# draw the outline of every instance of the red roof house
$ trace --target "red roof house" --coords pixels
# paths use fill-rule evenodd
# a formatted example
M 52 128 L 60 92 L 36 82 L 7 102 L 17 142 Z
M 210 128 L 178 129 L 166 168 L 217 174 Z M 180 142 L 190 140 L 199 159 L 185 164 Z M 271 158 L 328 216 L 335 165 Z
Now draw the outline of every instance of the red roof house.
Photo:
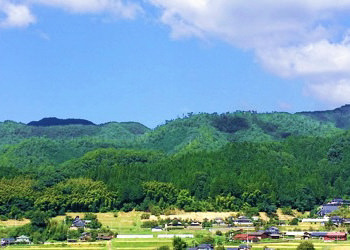
M 246 241 L 248 240 L 250 242 L 258 242 L 259 240 L 259 238 L 253 235 L 242 234 L 238 234 L 233 237 L 234 239 L 235 240 Z
M 329 232 L 329 234 L 328 232 L 324 238 L 324 240 L 340 240 L 344 241 L 347 240 L 347 233 L 343 232 Z

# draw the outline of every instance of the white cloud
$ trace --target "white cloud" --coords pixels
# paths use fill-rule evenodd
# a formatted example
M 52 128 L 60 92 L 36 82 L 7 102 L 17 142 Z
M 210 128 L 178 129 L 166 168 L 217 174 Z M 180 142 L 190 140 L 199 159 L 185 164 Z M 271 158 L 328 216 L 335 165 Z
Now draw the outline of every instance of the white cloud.
M 25 27 L 36 22 L 36 17 L 30 12 L 30 7 L 34 5 L 41 5 L 64 9 L 65 10 L 74 13 L 86 13 L 90 14 L 97 13 L 104 13 L 112 15 L 112 17 L 131 19 L 135 18 L 138 13 L 142 12 L 140 5 L 135 2 L 125 0 L 0 0 L 0 28 L 3 27 Z M 5 17 L 1 19 L 1 15 Z
M 2 1 L 0 0 L 0 14 L 4 15 L 4 18 L 0 19 L 0 27 L 10 28 L 11 27 L 25 27 L 33 23 L 36 21 L 35 17 L 31 14 L 30 10 L 27 6 L 20 4 L 15 4 L 8 2 Z
M 323 75 L 329 75 L 350 74 L 350 45 L 343 43 L 331 43 L 326 40 L 321 40 L 321 41 L 300 46 L 290 47 L 285 47 L 266 49 L 258 49 L 257 54 L 264 66 L 271 71 L 279 75 L 288 77 L 292 76 L 315 77 Z
M 282 1 L 270 0 L 192 0 L 147 0 L 162 10 L 161 21 L 172 28 L 172 37 L 194 36 L 204 38 L 219 38 L 237 47 L 253 50 L 262 66 L 275 74 L 284 77 L 296 77 L 304 79 L 305 86 L 312 95 L 323 100 L 333 102 L 350 101 L 350 91 L 350 48 L 346 25 L 343 25 L 343 18 L 347 18 L 350 13 L 350 0 L 340 0 L 336 1 L 326 0 L 286 0 Z
M 350 103 L 350 79 L 348 78 L 344 78 L 346 79 L 342 79 L 333 81 L 319 83 L 309 84 L 307 87 L 306 91 L 310 93 L 312 95 L 322 100 L 339 105 L 339 104 Z
M 71 12 L 82 13 L 100 13 L 104 12 L 113 14 L 115 16 L 125 18 L 133 18 L 141 11 L 141 7 L 137 4 L 132 2 L 128 2 L 121 0 L 30 0 L 32 3 L 45 5 L 55 7 L 61 8 Z

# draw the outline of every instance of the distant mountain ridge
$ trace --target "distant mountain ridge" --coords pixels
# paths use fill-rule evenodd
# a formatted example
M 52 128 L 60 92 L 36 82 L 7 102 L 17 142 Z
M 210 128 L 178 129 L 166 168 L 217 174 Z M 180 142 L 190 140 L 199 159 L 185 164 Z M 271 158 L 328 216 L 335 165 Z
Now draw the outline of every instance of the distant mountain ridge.
M 312 118 L 319 121 L 324 122 L 329 122 L 334 124 L 337 128 L 346 129 L 350 129 L 350 105 L 348 104 L 343 106 L 342 106 L 333 110 L 318 111 L 306 112 L 300 112 L 296 114 L 299 114 L 304 115 Z
M 47 117 L 49 118 L 44 118 L 38 121 L 32 121 L 27 124 L 27 125 L 32 126 L 55 126 L 74 125 L 95 125 L 93 122 L 83 119 L 67 118 L 69 119 L 61 119 L 54 117 Z
M 110 122 L 102 124 L 95 124 L 89 120 L 69 118 L 71 119 L 46 118 L 26 124 L 10 121 L 0 122 L 0 150 L 2 146 L 18 144 L 29 139 L 34 141 L 41 138 L 47 139 L 68 145 L 72 145 L 70 150 L 77 151 L 77 155 L 85 153 L 87 149 L 112 147 L 117 148 L 128 148 L 158 150 L 168 153 L 176 153 L 206 150 L 210 151 L 217 150 L 231 142 L 256 142 L 279 141 L 291 136 L 312 136 L 321 137 L 338 134 L 350 128 L 350 105 L 346 105 L 337 109 L 328 111 L 303 112 L 292 114 L 283 112 L 259 113 L 252 111 L 239 111 L 220 114 L 214 113 L 202 113 L 196 114 L 190 113 L 186 116 L 168 121 L 158 127 L 151 129 L 138 122 Z M 22 147 L 29 147 L 29 142 Z

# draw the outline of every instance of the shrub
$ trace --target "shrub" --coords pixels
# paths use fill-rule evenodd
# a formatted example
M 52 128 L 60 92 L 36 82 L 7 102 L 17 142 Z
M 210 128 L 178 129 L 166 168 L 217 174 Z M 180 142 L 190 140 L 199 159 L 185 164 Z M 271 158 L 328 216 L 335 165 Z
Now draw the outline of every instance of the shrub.
M 0 215 L 0 220 L 3 221 L 7 221 L 8 219 L 9 218 L 4 215 Z
M 167 246 L 162 246 L 158 248 L 156 249 L 158 250 L 169 250 L 171 249 Z
M 150 214 L 148 213 L 144 213 L 141 215 L 141 219 L 149 219 L 150 218 Z
M 92 213 L 85 213 L 84 216 L 84 220 L 96 220 L 97 219 L 97 215 L 96 215 Z
M 290 222 L 289 224 L 292 225 L 298 225 L 299 221 L 297 218 L 293 218 Z
M 281 209 L 283 214 L 288 215 L 293 215 L 293 211 L 291 207 L 282 207 Z
M 218 246 L 214 249 L 217 250 L 225 250 L 225 247 L 223 246 Z
M 300 243 L 298 247 L 297 246 L 297 250 L 313 250 L 315 249 L 313 243 L 307 241 L 303 241 L 305 242 Z
M 156 221 L 146 221 L 142 223 L 141 228 L 152 228 L 158 226 L 158 222 Z
M 151 214 L 157 216 L 159 216 L 160 215 L 162 211 L 160 207 L 158 206 L 151 206 L 150 209 Z
M 223 234 L 221 231 L 217 230 L 216 233 L 217 236 L 222 236 Z
M 185 250 L 187 248 L 187 244 L 184 240 L 179 237 L 174 237 L 173 242 L 173 244 L 174 250 Z
M 208 235 L 206 237 L 205 235 L 201 241 L 202 244 L 214 244 L 215 242 L 215 240 L 212 236 Z

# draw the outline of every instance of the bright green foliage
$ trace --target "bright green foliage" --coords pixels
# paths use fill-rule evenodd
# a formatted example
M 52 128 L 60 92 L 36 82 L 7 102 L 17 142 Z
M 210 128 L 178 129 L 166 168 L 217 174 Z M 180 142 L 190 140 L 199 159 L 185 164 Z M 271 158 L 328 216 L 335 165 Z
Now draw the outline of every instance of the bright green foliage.
M 93 125 L 79 125 L 36 127 L 8 121 L 0 124 L 0 176 L 7 179 L 0 179 L 0 213 L 9 218 L 27 216 L 26 212 L 36 209 L 48 211 L 49 215 L 62 214 L 67 211 L 105 211 L 119 209 L 124 211 L 141 210 L 157 214 L 177 208 L 189 211 L 226 211 L 239 210 L 251 216 L 263 210 L 272 216 L 278 207 L 283 207 L 287 214 L 292 208 L 302 211 L 311 210 L 329 198 L 350 196 L 350 132 L 340 130 L 332 123 L 319 121 L 301 114 L 294 115 L 285 113 L 258 114 L 254 112 L 236 112 L 221 114 L 190 114 L 186 117 L 167 122 L 151 131 L 138 123 L 109 123 L 97 126 Z
M 0 213 L 5 214 L 10 218 L 20 218 L 24 216 L 24 212 L 33 209 L 34 201 L 38 197 L 39 193 L 34 191 L 32 187 L 34 183 L 34 181 L 22 178 L 23 177 L 18 177 L 13 179 L 4 179 L 0 180 Z
M 300 243 L 298 247 L 297 246 L 297 250 L 313 250 L 315 249 L 313 243 L 311 242 L 305 241 L 301 243 Z
M 182 238 L 178 237 L 174 237 L 173 242 L 173 244 L 174 250 L 185 250 L 187 248 L 187 244 Z
M 117 195 L 114 193 L 108 190 L 105 184 L 101 182 L 97 182 L 87 179 L 79 178 L 81 179 L 69 179 L 68 181 L 62 182 L 46 190 L 35 202 L 36 207 L 44 211 L 52 210 L 58 213 L 63 208 L 67 211 L 90 211 L 95 212 L 102 208 L 110 209 L 118 204 Z

